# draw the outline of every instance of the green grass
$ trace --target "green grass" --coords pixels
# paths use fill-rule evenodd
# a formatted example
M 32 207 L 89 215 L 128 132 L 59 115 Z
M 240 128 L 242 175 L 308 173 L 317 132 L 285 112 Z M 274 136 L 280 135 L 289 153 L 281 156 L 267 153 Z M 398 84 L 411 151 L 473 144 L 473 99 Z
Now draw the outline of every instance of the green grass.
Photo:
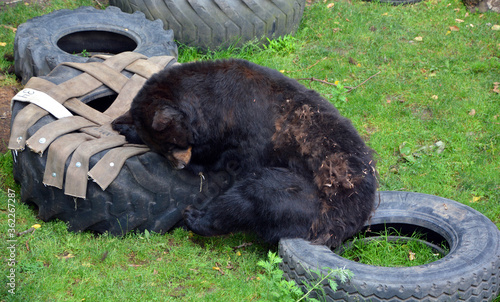
M 185 46 L 179 48 L 179 62 L 234 57 L 243 58 L 276 69 L 293 78 L 314 78 L 355 88 L 349 92 L 315 81 L 300 80 L 303 84 L 318 91 L 334 103 L 345 116 L 349 117 L 371 147 L 376 151 L 381 190 L 402 190 L 433 194 L 459 201 L 480 211 L 500 227 L 500 94 L 493 92 L 494 82 L 500 82 L 500 31 L 491 30 L 492 25 L 500 23 L 498 13 L 470 14 L 459 0 L 444 1 L 430 0 L 413 5 L 393 6 L 356 0 L 335 2 L 331 9 L 322 0 L 306 8 L 303 20 L 295 37 L 285 37 L 264 47 L 252 44 L 239 48 L 201 52 Z M 215 238 L 203 238 L 179 229 L 166 235 L 150 234 L 131 234 L 121 238 L 68 233 L 63 222 L 42 222 L 36 219 L 36 212 L 19 202 L 16 206 L 16 231 L 26 230 L 36 223 L 41 223 L 41 228 L 18 239 L 16 258 L 18 271 L 16 295 L 6 295 L 7 288 L 0 286 L 0 299 L 11 301 L 115 301 L 123 300 L 242 301 L 268 300 L 269 292 L 280 292 L 258 277 L 264 272 L 257 263 L 265 259 L 269 249 L 275 251 L 276 247 L 263 244 L 252 236 L 239 234 Z M 0 41 L 7 46 L 0 46 L 0 69 L 6 70 L 13 64 L 3 56 L 13 53 L 14 28 L 29 18 L 63 7 L 71 8 L 89 4 L 100 7 L 95 1 L 65 1 L 59 0 L 43 6 L 25 5 L 0 11 Z M 0 243 L 7 244 L 7 189 L 15 190 L 18 199 L 21 191 L 13 182 L 9 165 L 10 155 L 1 158 L 0 227 Z M 16 82 L 12 75 L 6 75 L 0 85 L 11 85 Z M 239 249 L 232 248 L 247 242 L 255 244 Z M 0 247 L 2 259 L 8 257 L 6 248 Z M 438 142 L 445 148 L 440 153 L 434 145 Z M 6 285 L 7 277 L 3 273 L 0 282 Z M 460 31 L 451 31 L 450 26 L 457 26 Z
M 444 257 L 448 251 L 448 248 L 444 242 L 439 247 L 442 251 L 436 250 L 426 243 L 425 234 L 419 233 L 414 233 L 407 237 L 400 234 L 395 230 L 389 229 L 367 236 L 364 234 L 359 234 L 352 239 L 344 243 L 345 249 L 339 254 L 344 258 L 361 263 L 375 266 L 394 267 L 407 267 L 424 265 L 438 260 Z

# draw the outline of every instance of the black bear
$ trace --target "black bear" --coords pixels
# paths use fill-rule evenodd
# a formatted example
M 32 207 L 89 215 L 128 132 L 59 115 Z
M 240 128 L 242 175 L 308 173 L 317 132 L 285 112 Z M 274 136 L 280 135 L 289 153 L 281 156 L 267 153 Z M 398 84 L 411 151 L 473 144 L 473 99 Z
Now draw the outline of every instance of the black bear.
M 197 234 L 208 236 L 219 235 L 237 231 L 253 231 L 269 242 L 275 243 L 281 238 L 303 238 L 314 243 L 334 247 L 361 229 L 373 210 L 377 183 L 372 151 L 367 147 L 349 120 L 341 116 L 336 108 L 316 92 L 307 88 L 277 71 L 244 60 L 230 59 L 210 62 L 196 62 L 183 64 L 163 70 L 150 78 L 133 101 L 128 117 L 121 117 L 114 122 L 114 128 L 128 136 L 129 141 L 141 140 L 153 150 L 163 155 L 178 169 L 189 169 L 195 174 L 221 170 L 230 162 L 238 162 L 239 172 L 229 188 L 208 201 L 200 208 L 190 206 L 183 211 L 185 225 Z M 138 138 L 127 129 L 127 123 L 131 123 Z

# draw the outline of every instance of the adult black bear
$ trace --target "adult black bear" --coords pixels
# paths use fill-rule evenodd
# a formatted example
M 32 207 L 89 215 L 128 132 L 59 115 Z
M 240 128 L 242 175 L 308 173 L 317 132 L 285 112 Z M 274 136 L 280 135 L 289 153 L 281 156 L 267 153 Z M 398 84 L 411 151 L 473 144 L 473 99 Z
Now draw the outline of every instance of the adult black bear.
M 184 210 L 184 221 L 188 228 L 201 235 L 211 236 L 237 231 L 253 231 L 269 242 L 276 242 L 281 238 L 299 237 L 332 247 L 359 231 L 373 210 L 377 183 L 372 152 L 365 144 L 349 120 L 341 116 L 335 107 L 317 93 L 274 70 L 242 60 L 233 59 L 211 62 L 197 62 L 184 64 L 161 71 L 149 79 L 133 101 L 129 116 L 140 139 L 153 150 L 164 155 L 176 168 L 186 168 L 196 173 L 222 170 L 230 162 L 238 162 L 240 171 L 230 188 L 208 201 L 202 209 L 190 206 Z M 126 134 L 126 117 L 114 121 L 114 128 Z M 134 138 L 128 133 L 130 141 Z

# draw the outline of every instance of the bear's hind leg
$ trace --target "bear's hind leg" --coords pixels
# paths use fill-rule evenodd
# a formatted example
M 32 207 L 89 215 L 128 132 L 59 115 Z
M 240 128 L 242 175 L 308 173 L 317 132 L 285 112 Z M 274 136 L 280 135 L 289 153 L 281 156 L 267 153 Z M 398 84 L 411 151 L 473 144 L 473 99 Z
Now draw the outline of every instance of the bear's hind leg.
M 319 214 L 320 204 L 315 187 L 309 180 L 284 168 L 265 168 L 257 172 L 248 174 L 237 181 L 229 190 L 209 201 L 205 207 L 201 209 L 190 206 L 184 212 L 184 219 L 187 226 L 195 233 L 206 236 L 211 236 L 240 231 L 254 231 L 266 241 L 274 243 L 285 237 L 292 237 L 307 238 L 313 221 Z

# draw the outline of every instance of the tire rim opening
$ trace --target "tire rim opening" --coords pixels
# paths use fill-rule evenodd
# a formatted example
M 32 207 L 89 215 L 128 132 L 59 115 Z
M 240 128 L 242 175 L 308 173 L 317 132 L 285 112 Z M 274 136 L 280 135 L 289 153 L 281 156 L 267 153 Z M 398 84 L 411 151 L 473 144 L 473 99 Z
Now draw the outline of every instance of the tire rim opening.
M 116 94 L 112 94 L 112 95 L 105 96 L 94 99 L 90 101 L 86 102 L 87 105 L 96 110 L 100 112 L 104 112 L 112 105 L 115 100 L 117 96 Z
M 89 56 L 97 54 L 116 54 L 127 51 L 132 51 L 136 49 L 138 45 L 133 39 L 125 35 L 117 33 L 105 31 L 81 31 L 68 34 L 60 38 L 57 42 L 57 46 L 62 50 L 70 54 L 82 56 Z
M 365 264 L 378 266 L 391 267 L 417 266 L 427 264 L 438 260 L 446 256 L 450 249 L 449 242 L 439 234 L 429 229 L 419 226 L 408 224 L 394 223 L 390 224 L 377 224 L 366 227 L 354 237 L 347 240 L 333 252 L 347 259 Z

